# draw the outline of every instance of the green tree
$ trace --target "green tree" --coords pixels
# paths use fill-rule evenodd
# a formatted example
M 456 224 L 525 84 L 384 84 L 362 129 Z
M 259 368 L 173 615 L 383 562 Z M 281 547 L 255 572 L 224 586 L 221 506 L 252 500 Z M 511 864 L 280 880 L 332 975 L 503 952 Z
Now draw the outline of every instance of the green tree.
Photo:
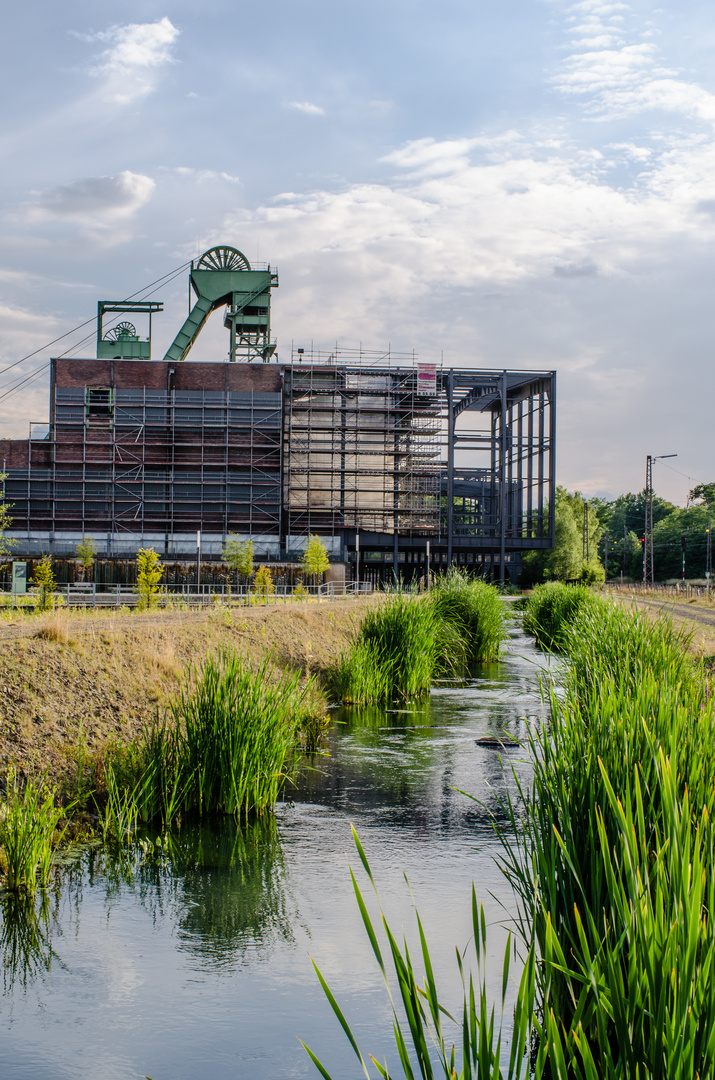
M 87 571 L 93 567 L 97 551 L 95 539 L 91 536 L 85 537 L 83 536 L 81 541 L 77 546 L 75 553 L 75 557 L 83 569 L 83 581 L 86 577 Z
M 241 541 L 236 534 L 230 533 L 222 551 L 222 557 L 224 561 L 236 574 L 240 574 L 247 580 L 253 572 L 254 558 L 254 546 L 251 540 Z
M 152 548 L 140 548 L 137 553 L 137 577 L 138 609 L 141 611 L 153 609 L 157 606 L 157 597 L 159 590 L 159 582 L 162 576 L 164 569 L 160 562 L 158 553 Z
M 36 565 L 31 583 L 38 591 L 38 611 L 43 612 L 50 610 L 54 607 L 56 586 L 51 556 L 47 555 Z
M 329 567 L 329 560 L 326 548 L 324 544 L 317 535 L 310 535 L 304 551 L 302 562 L 302 567 L 305 574 L 315 577 L 322 576 Z
M 571 493 L 561 486 L 556 489 L 555 512 L 555 542 L 552 550 L 525 552 L 520 582 L 525 587 L 550 579 L 564 580 L 584 577 L 590 580 L 603 580 L 603 574 L 596 568 L 599 560 L 602 531 L 599 516 L 599 505 L 593 506 L 578 492 Z M 586 504 L 585 524 L 588 538 L 588 559 L 584 559 L 584 508 Z
M 0 474 L 0 566 L 5 557 L 9 555 L 16 542 L 10 539 L 5 535 L 7 529 L 12 525 L 12 518 L 9 513 L 10 505 L 5 500 L 5 492 L 4 483 L 8 474 Z
M 708 483 L 706 484 L 699 484 L 689 492 L 689 500 L 693 502 L 700 499 L 707 507 L 715 507 L 715 483 Z
M 273 595 L 275 591 L 270 567 L 263 565 L 259 567 L 255 576 L 253 588 L 253 596 L 260 602 L 267 602 L 269 596 Z

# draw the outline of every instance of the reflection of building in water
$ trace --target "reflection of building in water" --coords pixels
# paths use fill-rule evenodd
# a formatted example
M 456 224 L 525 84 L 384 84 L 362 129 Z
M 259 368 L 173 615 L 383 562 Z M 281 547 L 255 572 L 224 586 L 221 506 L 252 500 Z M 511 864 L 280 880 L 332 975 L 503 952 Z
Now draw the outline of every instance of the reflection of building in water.
M 198 531 L 205 559 L 217 558 L 229 532 L 253 540 L 258 558 L 288 561 L 299 558 L 309 533 L 321 535 L 334 562 L 355 575 L 356 553 L 362 557 L 361 578 L 422 577 L 428 554 L 434 568 L 456 563 L 491 573 L 509 571 L 522 551 L 553 545 L 555 378 L 554 372 L 488 371 L 417 363 L 413 354 L 292 350 L 290 361 L 278 362 L 270 335 L 270 292 L 278 283 L 271 267 L 253 266 L 235 249 L 224 247 L 209 250 L 192 268 L 190 281 L 197 300 L 162 360 L 151 360 L 151 319 L 163 306 L 155 301 L 99 302 L 96 358 L 52 360 L 49 425 L 31 425 L 29 440 L 2 440 L 2 453 L 17 556 L 71 556 L 82 536 L 94 536 L 99 556 L 111 563 L 134 556 L 139 546 L 153 546 L 167 560 L 194 559 Z M 219 362 L 192 362 L 186 358 L 212 311 L 222 308 L 229 333 L 228 358 Z M 134 322 L 147 322 L 147 337 L 140 336 Z

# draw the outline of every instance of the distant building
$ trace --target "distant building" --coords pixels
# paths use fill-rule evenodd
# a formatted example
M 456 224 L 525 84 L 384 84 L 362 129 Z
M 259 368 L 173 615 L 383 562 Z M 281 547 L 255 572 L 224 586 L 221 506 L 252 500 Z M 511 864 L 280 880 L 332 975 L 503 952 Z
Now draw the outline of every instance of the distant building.
M 167 560 L 195 559 L 199 531 L 204 558 L 217 560 L 229 532 L 253 540 L 259 559 L 298 559 L 309 533 L 322 536 L 333 561 L 349 564 L 359 546 L 363 567 L 377 580 L 397 574 L 410 578 L 425 562 L 428 542 L 433 567 L 454 562 L 494 574 L 509 573 L 523 550 L 553 546 L 554 521 L 555 373 L 450 369 L 416 362 L 413 357 L 339 350 L 328 355 L 294 350 L 290 362 L 276 363 L 270 335 L 270 291 L 278 282 L 270 267 L 252 268 L 237 250 L 221 246 L 206 253 L 192 270 L 191 282 L 198 300 L 163 360 L 151 360 L 151 332 L 143 339 L 125 316 L 151 318 L 161 304 L 99 302 L 96 359 L 54 359 L 51 364 L 49 425 L 31 424 L 28 440 L 0 440 L 0 453 L 18 558 L 47 552 L 70 558 L 82 536 L 93 535 L 100 555 L 109 560 L 132 558 L 139 546 L 152 546 Z M 223 306 L 230 335 L 228 360 L 196 363 L 185 359 L 211 311 Z M 121 319 L 107 330 L 107 315 Z

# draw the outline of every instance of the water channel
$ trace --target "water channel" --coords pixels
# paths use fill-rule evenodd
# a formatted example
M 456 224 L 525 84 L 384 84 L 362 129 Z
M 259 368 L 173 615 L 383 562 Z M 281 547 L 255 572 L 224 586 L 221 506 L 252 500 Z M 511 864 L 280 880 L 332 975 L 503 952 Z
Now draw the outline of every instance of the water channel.
M 350 824 L 355 825 L 368 855 L 391 926 L 415 945 L 414 904 L 403 875 L 407 875 L 429 941 L 438 982 L 448 1003 L 462 1000 L 454 953 L 471 939 L 471 881 L 487 911 L 495 997 L 501 980 L 505 913 L 514 907 L 510 892 L 493 860 L 499 848 L 491 823 L 515 771 L 528 778 L 527 753 L 520 747 L 501 752 L 474 742 L 480 735 L 505 731 L 521 739 L 543 713 L 539 682 L 545 659 L 514 626 L 503 663 L 482 668 L 471 681 L 435 687 L 428 702 L 400 710 L 335 710 L 328 757 L 318 758 L 271 820 L 240 832 L 233 826 L 183 828 L 162 859 L 137 854 L 119 862 L 97 848 L 87 850 L 63 873 L 62 887 L 48 898 L 47 918 L 34 928 L 3 923 L 0 946 L 5 988 L 0 1003 L 0 1075 L 8 1080 L 244 1080 L 277 1080 L 318 1076 L 297 1039 L 309 1044 L 337 1080 L 361 1076 L 359 1066 L 318 984 L 309 956 L 320 966 L 366 1052 L 395 1063 L 388 1000 L 357 909 L 347 865 L 352 865 L 373 913 L 377 909 L 351 839 Z

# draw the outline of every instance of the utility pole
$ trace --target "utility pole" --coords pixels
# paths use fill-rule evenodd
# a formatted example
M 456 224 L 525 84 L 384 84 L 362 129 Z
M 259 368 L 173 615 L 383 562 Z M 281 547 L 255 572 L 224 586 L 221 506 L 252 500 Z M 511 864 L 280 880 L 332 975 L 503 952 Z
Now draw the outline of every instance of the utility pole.
M 588 503 L 584 498 L 583 503 L 583 523 L 582 546 L 582 559 L 584 564 L 588 563 L 589 555 L 588 521 Z
M 710 582 L 712 566 L 712 523 L 708 521 L 708 525 L 706 531 L 706 573 L 708 597 L 709 599 L 710 587 Z
M 604 530 L 604 565 L 605 577 L 607 580 L 608 572 L 608 552 L 609 534 L 608 530 Z
M 681 536 L 682 560 L 682 580 L 683 590 L 685 587 L 685 567 L 687 544 L 687 536 Z
M 645 509 L 645 521 L 643 567 L 643 585 L 654 584 L 653 530 L 653 496 L 652 467 L 654 461 L 679 456 L 676 454 L 649 456 L 648 454 L 646 464 Z
M 624 522 L 623 531 L 623 542 L 622 565 L 621 577 L 624 578 L 626 574 L 627 564 L 627 537 L 628 533 L 627 526 Z

